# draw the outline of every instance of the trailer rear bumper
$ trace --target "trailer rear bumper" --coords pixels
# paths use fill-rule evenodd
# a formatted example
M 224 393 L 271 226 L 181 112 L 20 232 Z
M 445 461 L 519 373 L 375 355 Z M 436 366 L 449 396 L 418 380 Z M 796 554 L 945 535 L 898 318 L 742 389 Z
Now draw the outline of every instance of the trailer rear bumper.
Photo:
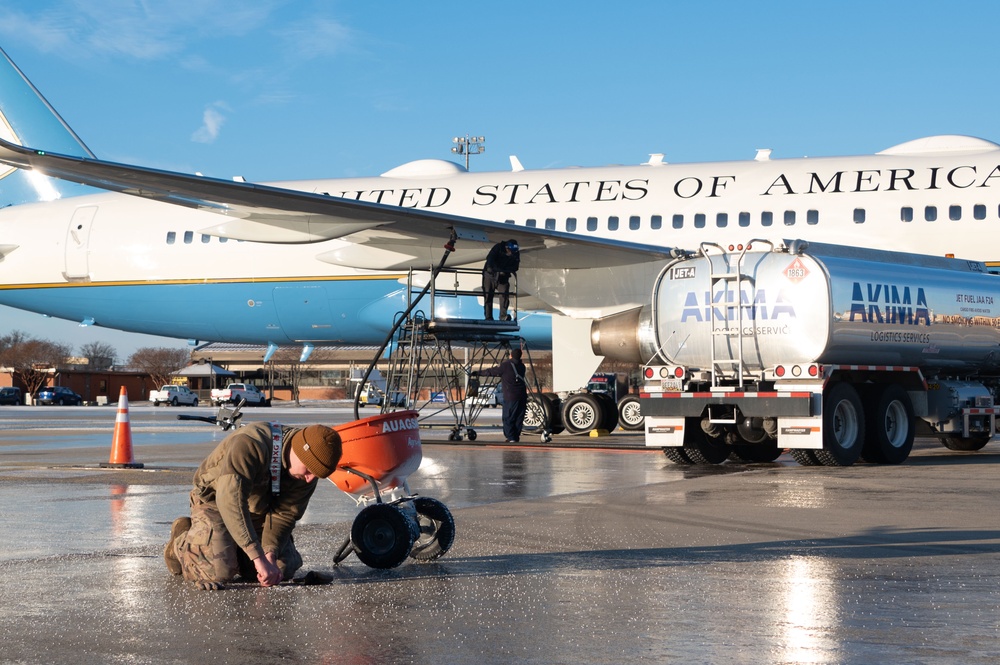
M 709 406 L 735 406 L 745 417 L 809 417 L 817 414 L 813 413 L 813 392 L 730 392 L 726 393 L 642 392 L 640 396 L 640 409 L 643 416 L 680 417 L 701 417 Z

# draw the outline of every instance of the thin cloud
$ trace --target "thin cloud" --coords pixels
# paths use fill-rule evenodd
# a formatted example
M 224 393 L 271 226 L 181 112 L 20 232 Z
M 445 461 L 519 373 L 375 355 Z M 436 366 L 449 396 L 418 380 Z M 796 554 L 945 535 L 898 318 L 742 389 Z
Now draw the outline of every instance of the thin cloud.
M 197 129 L 191 136 L 191 140 L 198 143 L 213 143 L 218 137 L 222 127 L 226 120 L 223 111 L 229 111 L 228 106 L 223 102 L 215 102 L 204 109 L 202 126 Z

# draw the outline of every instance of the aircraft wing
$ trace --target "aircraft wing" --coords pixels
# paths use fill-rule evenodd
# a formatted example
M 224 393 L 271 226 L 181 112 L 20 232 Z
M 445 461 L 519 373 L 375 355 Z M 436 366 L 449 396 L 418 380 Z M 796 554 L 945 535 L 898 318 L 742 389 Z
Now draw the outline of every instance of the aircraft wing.
M 440 261 L 444 245 L 454 234 L 456 250 L 449 259 L 449 265 L 465 265 L 483 261 L 492 245 L 501 240 L 516 239 L 521 247 L 522 270 L 558 271 L 660 263 L 671 256 L 669 248 L 620 242 L 451 215 L 347 199 L 273 186 L 226 180 L 115 163 L 95 159 L 55 154 L 20 146 L 0 139 L 0 163 L 90 186 L 218 214 L 220 223 L 201 229 L 201 233 L 250 241 L 280 243 L 310 243 L 339 238 L 352 244 L 320 255 L 321 260 L 351 267 L 381 270 L 397 270 L 412 267 L 425 268 Z

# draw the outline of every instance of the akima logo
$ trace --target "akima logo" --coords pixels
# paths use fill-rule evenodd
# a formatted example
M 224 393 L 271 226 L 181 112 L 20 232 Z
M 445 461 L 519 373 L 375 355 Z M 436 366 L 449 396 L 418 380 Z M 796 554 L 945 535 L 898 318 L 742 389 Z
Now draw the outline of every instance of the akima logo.
M 867 323 L 876 323 L 931 326 L 931 320 L 924 289 L 920 287 L 901 286 L 893 284 L 878 284 L 854 282 L 849 320 Z
M 687 293 L 681 316 L 681 324 L 690 320 L 702 322 L 711 320 L 713 309 L 715 321 L 736 321 L 739 317 L 736 309 L 742 309 L 742 319 L 749 321 L 774 320 L 782 316 L 796 318 L 795 306 L 785 298 L 783 292 L 779 291 L 773 302 L 764 288 L 752 293 L 747 290 L 741 290 L 739 307 L 735 303 L 735 291 L 720 291 L 713 296 L 708 290 L 702 294 L 701 303 L 697 294 L 692 291 Z

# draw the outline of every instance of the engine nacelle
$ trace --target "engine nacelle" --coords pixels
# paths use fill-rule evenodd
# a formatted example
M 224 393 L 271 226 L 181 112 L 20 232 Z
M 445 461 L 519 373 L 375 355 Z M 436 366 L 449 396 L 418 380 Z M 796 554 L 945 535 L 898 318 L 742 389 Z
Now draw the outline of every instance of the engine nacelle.
M 593 321 L 591 328 L 591 343 L 593 352 L 609 359 L 642 364 L 662 362 L 656 348 L 651 306 L 647 305 Z

